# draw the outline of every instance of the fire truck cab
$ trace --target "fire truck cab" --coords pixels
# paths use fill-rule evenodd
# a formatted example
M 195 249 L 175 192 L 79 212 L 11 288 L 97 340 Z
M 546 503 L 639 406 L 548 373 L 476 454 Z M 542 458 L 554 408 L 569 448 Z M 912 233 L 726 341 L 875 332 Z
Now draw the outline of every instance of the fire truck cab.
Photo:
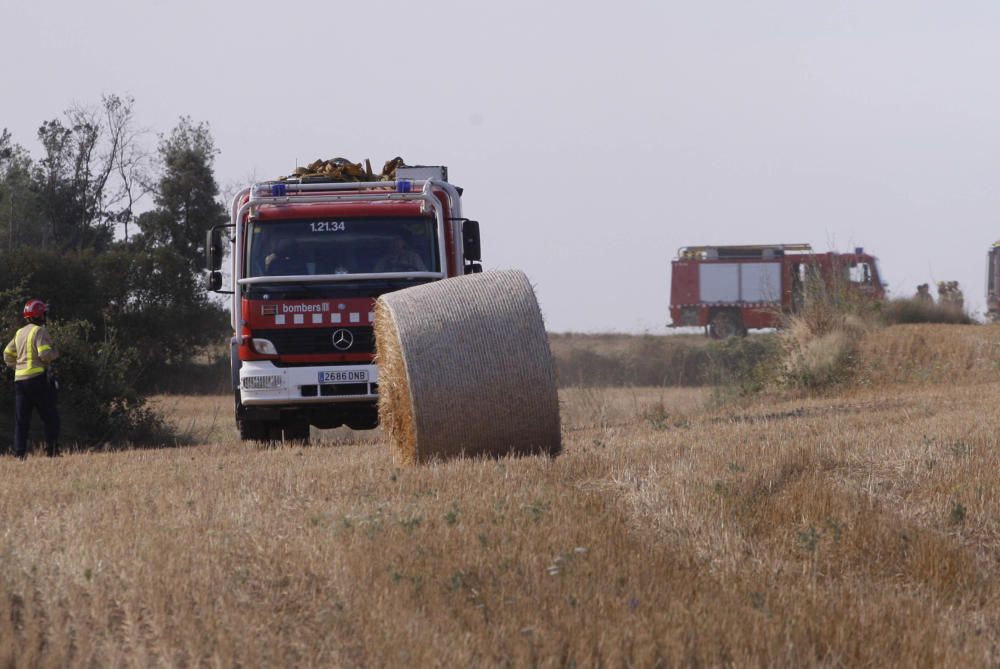
M 448 182 L 446 167 L 398 167 L 394 181 L 334 182 L 306 178 L 257 183 L 234 196 L 230 224 L 211 229 L 207 243 L 210 290 L 231 293 L 231 318 L 234 334 L 231 343 L 232 377 L 236 420 L 241 438 L 255 441 L 308 440 L 310 427 L 329 428 L 345 425 L 354 429 L 371 429 L 377 425 L 378 369 L 374 362 L 374 301 L 381 294 L 453 276 L 481 271 L 479 225 L 462 216 L 461 190 Z M 229 290 L 222 291 L 223 230 L 228 228 L 231 246 Z
M 772 244 L 761 245 L 681 247 L 672 263 L 672 275 L 670 313 L 673 327 L 703 326 L 710 336 L 717 338 L 746 334 L 749 329 L 779 327 L 785 314 L 793 314 L 801 310 L 809 293 L 806 288 L 817 278 L 828 288 L 841 285 L 858 294 L 875 299 L 884 298 L 884 288 L 876 258 L 858 248 L 852 253 L 814 253 L 809 244 Z

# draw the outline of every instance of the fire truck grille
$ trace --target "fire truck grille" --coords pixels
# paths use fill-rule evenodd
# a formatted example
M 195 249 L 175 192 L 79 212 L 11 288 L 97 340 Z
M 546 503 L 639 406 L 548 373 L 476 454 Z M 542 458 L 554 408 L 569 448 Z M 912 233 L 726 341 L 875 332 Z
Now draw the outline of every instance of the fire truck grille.
M 310 328 L 293 328 L 269 330 L 254 330 L 254 337 L 271 340 L 279 355 L 296 355 L 342 353 L 374 353 L 375 347 L 373 328 L 369 326 L 362 327 Z M 335 340 L 339 343 L 339 347 L 334 345 Z

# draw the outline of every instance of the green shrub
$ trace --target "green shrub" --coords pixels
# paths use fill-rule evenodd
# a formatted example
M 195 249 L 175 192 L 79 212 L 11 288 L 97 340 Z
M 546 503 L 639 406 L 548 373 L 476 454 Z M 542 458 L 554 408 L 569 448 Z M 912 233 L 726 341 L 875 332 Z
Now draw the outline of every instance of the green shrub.
M 90 341 L 93 325 L 83 321 L 52 321 L 48 327 L 61 357 L 52 365 L 60 381 L 58 404 L 62 427 L 60 440 L 64 447 L 79 448 L 99 448 L 114 444 L 156 445 L 172 442 L 172 437 L 160 418 L 147 407 L 144 400 L 135 390 L 133 374 L 135 357 L 129 349 L 121 346 L 111 331 L 103 341 Z M 5 436 L 0 436 L 0 442 L 8 440 L 13 428 L 13 382 L 7 381 L 0 391 L 3 406 L 7 408 L 0 417 L 0 423 L 5 429 Z M 41 421 L 37 416 L 33 418 L 33 426 L 41 435 Z
M 716 386 L 726 388 L 740 396 L 748 396 L 760 392 L 775 379 L 780 365 L 782 351 L 779 338 L 773 334 L 761 334 L 747 337 L 734 337 L 712 342 L 704 348 L 708 362 L 706 371 L 711 383 Z
M 701 386 L 721 384 L 738 386 L 740 394 L 746 394 L 763 385 L 777 364 L 778 342 L 774 335 L 764 334 L 747 337 L 737 337 L 719 341 L 710 341 L 699 336 L 609 335 L 553 335 L 553 351 L 560 386 Z
M 881 319 L 886 325 L 901 324 L 930 323 L 959 324 L 972 324 L 976 322 L 964 309 L 953 305 L 922 301 L 913 299 L 894 299 L 883 304 L 881 311 Z
M 224 313 L 197 290 L 191 273 L 172 251 L 124 244 L 100 254 L 90 251 L 61 255 L 38 249 L 23 249 L 0 264 L 0 323 L 6 343 L 23 323 L 20 310 L 28 297 L 39 297 L 52 305 L 49 328 L 62 357 L 55 363 L 62 382 L 59 403 L 63 427 L 63 443 L 99 448 L 111 444 L 159 444 L 173 441 L 161 422 L 147 406 L 142 396 L 161 383 L 160 373 L 182 376 L 191 371 L 192 353 L 205 343 L 222 341 L 230 328 Z M 0 445 L 9 439 L 13 417 L 13 385 L 8 381 L 0 390 Z
M 102 341 L 93 341 L 91 336 L 94 326 L 84 321 L 54 322 L 50 329 L 62 356 L 55 364 L 61 381 L 60 409 L 67 418 L 66 438 L 87 447 L 121 443 L 142 444 L 160 444 L 171 440 L 168 431 L 158 416 L 146 406 L 145 400 L 137 391 L 134 377 L 136 356 L 134 350 L 121 344 L 114 330 L 107 330 Z
M 710 383 L 709 359 L 706 353 L 704 340 L 698 338 L 646 335 L 552 335 L 554 361 L 560 386 L 596 387 L 601 386 L 698 386 Z

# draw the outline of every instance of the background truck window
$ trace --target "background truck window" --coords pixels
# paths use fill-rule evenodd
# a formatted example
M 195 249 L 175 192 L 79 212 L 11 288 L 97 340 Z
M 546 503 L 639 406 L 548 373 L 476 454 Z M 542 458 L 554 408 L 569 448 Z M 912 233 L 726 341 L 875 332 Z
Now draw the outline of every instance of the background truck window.
M 850 264 L 848 267 L 848 278 L 852 283 L 861 284 L 872 284 L 872 275 L 870 265 L 866 262 L 856 262 Z

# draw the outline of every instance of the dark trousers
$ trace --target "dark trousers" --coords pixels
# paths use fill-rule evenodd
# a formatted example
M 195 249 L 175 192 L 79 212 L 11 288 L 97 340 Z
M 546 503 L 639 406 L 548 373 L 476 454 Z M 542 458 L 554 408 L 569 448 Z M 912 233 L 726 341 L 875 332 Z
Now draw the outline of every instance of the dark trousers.
M 15 382 L 15 398 L 16 402 L 14 444 L 14 454 L 18 457 L 25 457 L 32 410 L 36 408 L 45 426 L 45 436 L 47 444 L 47 455 L 52 456 L 57 454 L 60 423 L 56 403 L 56 392 L 53 386 L 49 383 L 45 374 L 40 375 L 24 380 Z

